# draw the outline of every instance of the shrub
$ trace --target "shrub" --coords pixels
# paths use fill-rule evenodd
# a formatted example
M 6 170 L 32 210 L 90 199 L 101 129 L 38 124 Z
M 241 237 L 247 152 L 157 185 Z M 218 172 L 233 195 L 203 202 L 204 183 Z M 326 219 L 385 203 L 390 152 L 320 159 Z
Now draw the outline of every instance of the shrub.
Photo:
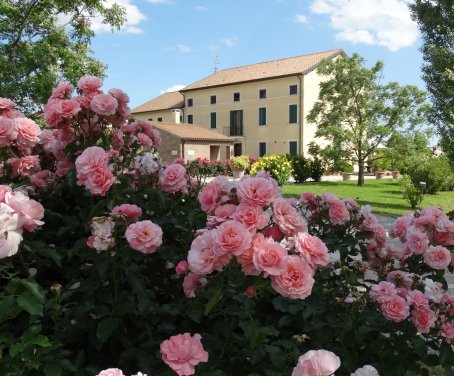
M 454 175 L 449 163 L 449 160 L 444 156 L 431 156 L 427 157 L 417 157 L 413 158 L 407 167 L 402 172 L 405 174 L 409 175 L 414 185 L 418 187 L 420 182 L 426 182 L 425 193 L 434 194 L 441 190 L 451 190 L 453 187 Z
M 411 179 L 408 175 L 403 175 L 400 179 L 399 183 L 400 183 L 401 190 L 403 195 L 403 198 L 409 202 L 412 209 L 414 209 L 420 206 L 422 202 L 423 198 L 423 193 L 421 187 L 415 185 Z
M 349 163 L 345 161 L 341 161 L 338 166 L 339 170 L 338 170 L 339 172 L 352 173 L 354 172 L 354 166 Z
M 314 158 L 314 159 L 310 161 L 311 172 L 310 177 L 316 182 L 320 182 L 322 177 L 324 173 L 324 169 L 323 165 L 322 160 L 318 158 Z
M 292 164 L 293 174 L 294 179 L 296 183 L 304 183 L 307 179 L 311 177 L 311 165 L 310 167 L 311 162 L 302 155 L 295 155 L 293 156 L 289 156 L 289 160 L 290 160 Z
M 212 161 L 206 158 L 195 158 L 197 159 L 188 162 L 186 166 L 188 173 L 192 176 L 197 177 L 204 180 L 204 177 L 224 175 L 225 176 L 231 176 L 231 169 L 230 160 L 226 160 Z
M 273 155 L 269 156 L 263 156 L 251 166 L 251 175 L 256 175 L 259 171 L 263 170 L 269 173 L 278 183 L 280 185 L 287 183 L 289 179 L 292 174 L 292 167 L 290 162 L 285 155 Z
M 240 155 L 242 156 L 237 156 L 232 159 L 231 162 L 231 166 L 235 168 L 245 170 L 248 168 L 249 168 L 250 163 L 249 161 L 249 157 L 245 155 Z

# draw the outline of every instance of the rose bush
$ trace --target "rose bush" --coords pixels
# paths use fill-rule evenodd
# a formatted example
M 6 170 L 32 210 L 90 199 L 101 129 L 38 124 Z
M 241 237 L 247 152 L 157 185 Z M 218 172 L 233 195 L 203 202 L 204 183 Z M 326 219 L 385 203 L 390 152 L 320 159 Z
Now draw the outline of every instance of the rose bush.
M 0 98 L 0 257 L 0 346 L 2 375 L 139 375 L 138 370 L 149 375 L 304 375 L 308 374 L 375 375 L 374 367 L 381 375 L 403 375 L 406 370 L 425 375 L 427 366 L 441 365 L 448 375 L 454 362 L 452 349 L 454 304 L 443 276 L 446 269 L 453 271 L 454 224 L 439 209 L 428 208 L 398 219 L 389 231 L 402 245 L 393 244 L 369 207 L 361 207 L 353 200 L 305 193 L 299 198 L 283 199 L 276 181 L 263 170 L 234 183 L 221 176 L 204 185 L 203 173 L 191 178 L 192 167 L 178 160 L 170 164 L 162 164 L 155 149 L 160 145 L 159 133 L 148 121 L 130 119 L 129 97 L 118 88 L 103 92 L 101 79 L 88 76 L 81 79 L 75 89 L 66 81 L 55 88 L 42 116 L 47 126 L 42 128 L 15 110 L 13 102 Z

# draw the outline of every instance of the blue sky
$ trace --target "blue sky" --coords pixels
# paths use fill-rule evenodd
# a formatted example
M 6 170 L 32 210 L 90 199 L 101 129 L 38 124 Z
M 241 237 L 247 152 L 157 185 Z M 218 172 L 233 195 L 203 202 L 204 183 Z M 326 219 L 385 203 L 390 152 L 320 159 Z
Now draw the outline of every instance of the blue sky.
M 411 21 L 408 9 L 404 0 L 170 0 L 105 0 L 109 4 L 116 2 L 126 7 L 128 19 L 122 30 L 112 33 L 95 20 L 93 24 L 96 34 L 92 44 L 95 56 L 108 65 L 108 76 L 105 80 L 105 90 L 114 87 L 121 88 L 129 94 L 132 108 L 168 90 L 187 85 L 213 73 L 216 58 L 218 62 L 218 69 L 222 69 L 333 49 L 341 48 L 349 55 L 356 52 L 365 57 L 369 68 L 379 59 L 385 62 L 384 81 L 397 81 L 402 84 L 412 84 L 424 88 L 421 73 L 422 56 L 419 50 L 421 42 L 416 24 Z

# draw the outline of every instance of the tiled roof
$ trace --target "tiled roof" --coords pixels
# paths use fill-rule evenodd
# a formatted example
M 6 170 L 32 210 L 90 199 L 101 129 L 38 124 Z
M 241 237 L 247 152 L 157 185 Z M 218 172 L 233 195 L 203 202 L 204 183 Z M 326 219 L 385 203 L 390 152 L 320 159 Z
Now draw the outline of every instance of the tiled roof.
M 306 55 L 288 58 L 255 64 L 239 67 L 221 70 L 194 83 L 182 89 L 181 92 L 185 92 L 190 90 L 201 89 L 216 86 L 220 86 L 238 83 L 267 79 L 284 76 L 306 73 L 312 70 L 320 63 L 322 59 L 331 58 L 344 53 L 340 48 L 333 50 Z
M 202 140 L 220 142 L 225 142 L 233 143 L 235 139 L 218 133 L 196 125 L 185 123 L 181 123 L 177 124 L 173 123 L 152 122 L 153 126 L 159 130 L 172 134 L 182 139 L 187 140 Z
M 178 108 L 182 108 L 184 105 L 184 97 L 180 92 L 176 91 L 174 92 L 168 92 L 161 95 L 149 101 L 134 108 L 131 112 L 134 113 L 146 112 L 153 111 L 169 109 Z

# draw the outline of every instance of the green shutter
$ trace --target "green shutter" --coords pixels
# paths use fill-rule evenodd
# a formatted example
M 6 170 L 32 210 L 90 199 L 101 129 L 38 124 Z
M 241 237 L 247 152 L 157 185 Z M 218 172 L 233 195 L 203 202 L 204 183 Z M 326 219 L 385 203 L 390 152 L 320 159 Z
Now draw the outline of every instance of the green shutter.
M 295 123 L 297 123 L 297 106 L 296 104 L 294 105 L 290 105 L 289 108 L 289 122 L 290 124 Z
M 293 156 L 296 155 L 297 155 L 297 142 L 295 141 L 290 141 L 289 144 L 289 154 Z
M 259 142 L 259 156 L 261 157 L 265 155 L 266 153 L 266 142 Z
M 215 128 L 217 127 L 216 120 L 216 112 L 211 112 L 210 115 L 210 126 L 211 128 Z
M 234 111 L 230 111 L 230 136 L 233 136 L 234 134 Z
M 243 130 L 243 110 L 239 110 L 239 129 L 240 131 L 239 135 L 242 136 L 244 135 Z
M 259 125 L 266 125 L 266 108 L 259 108 Z

